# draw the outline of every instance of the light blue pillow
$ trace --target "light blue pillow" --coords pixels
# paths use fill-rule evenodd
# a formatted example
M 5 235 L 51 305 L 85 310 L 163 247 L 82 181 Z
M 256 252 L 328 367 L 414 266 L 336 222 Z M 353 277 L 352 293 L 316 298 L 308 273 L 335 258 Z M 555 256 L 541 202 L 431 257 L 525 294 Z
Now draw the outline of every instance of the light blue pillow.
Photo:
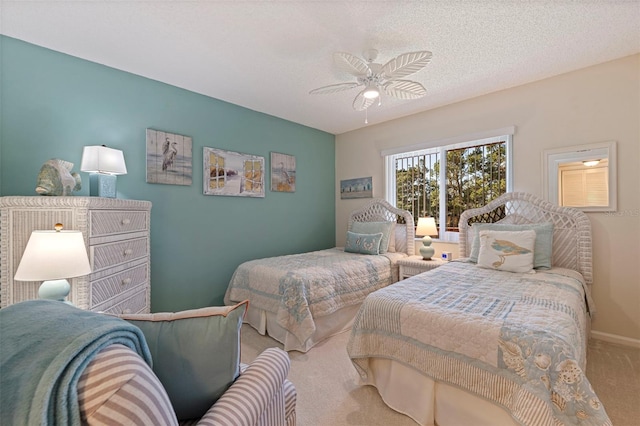
M 349 231 L 347 233 L 347 239 L 345 247 L 345 252 L 357 253 L 375 255 L 380 254 L 380 247 L 383 236 L 382 232 L 374 234 L 362 234 Z
M 534 269 L 550 269 L 551 267 L 554 223 L 548 222 L 543 223 L 515 225 L 516 224 L 486 223 L 476 223 L 472 225 L 472 230 L 474 237 L 469 259 L 477 264 L 480 247 L 479 231 L 483 230 L 504 231 L 516 231 L 535 230 L 536 236 L 534 250 Z
M 393 228 L 394 222 L 386 222 L 353 222 L 352 226 L 350 230 L 352 232 L 362 234 L 372 234 L 381 233 L 383 234 L 382 239 L 380 245 L 379 254 L 387 253 L 390 241 L 390 236 Z
M 233 306 L 215 307 L 196 309 L 174 313 L 119 315 L 119 317 L 139 327 L 143 332 L 152 356 L 152 369 L 166 390 L 178 419 L 185 420 L 202 417 L 206 412 L 229 387 L 239 375 L 240 351 L 240 330 L 249 301 L 245 301 Z

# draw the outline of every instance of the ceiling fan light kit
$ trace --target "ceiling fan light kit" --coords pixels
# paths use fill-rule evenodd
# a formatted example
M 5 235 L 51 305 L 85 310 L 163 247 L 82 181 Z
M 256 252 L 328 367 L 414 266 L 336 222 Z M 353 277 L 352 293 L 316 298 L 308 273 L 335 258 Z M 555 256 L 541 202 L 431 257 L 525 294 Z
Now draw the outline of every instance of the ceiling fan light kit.
M 387 95 L 404 100 L 417 99 L 426 95 L 426 89 L 418 82 L 402 79 L 423 69 L 431 61 L 432 53 L 428 51 L 419 51 L 402 54 L 382 65 L 374 62 L 377 57 L 377 50 L 371 49 L 364 53 L 364 60 L 345 52 L 333 53 L 334 61 L 338 67 L 355 77 L 357 82 L 334 84 L 320 87 L 310 91 L 310 94 L 330 94 L 364 86 L 364 89 L 357 94 L 352 105 L 355 110 L 359 111 L 366 110 L 378 99 L 378 105 L 381 105 L 381 96 L 383 92 Z
M 368 84 L 366 88 L 363 93 L 363 96 L 368 99 L 374 99 L 379 97 L 380 93 L 377 88 L 374 84 Z

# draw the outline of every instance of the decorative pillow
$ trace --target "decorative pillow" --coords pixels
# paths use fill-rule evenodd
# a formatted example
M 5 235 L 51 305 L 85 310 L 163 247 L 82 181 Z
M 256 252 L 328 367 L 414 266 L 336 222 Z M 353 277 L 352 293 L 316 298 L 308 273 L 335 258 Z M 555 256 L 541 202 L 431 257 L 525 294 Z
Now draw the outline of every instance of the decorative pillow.
M 378 255 L 383 235 L 382 233 L 370 234 L 361 234 L 348 231 L 347 234 L 347 239 L 345 247 L 345 252 Z
M 534 230 L 536 234 L 536 238 L 534 252 L 534 268 L 539 269 L 550 269 L 552 265 L 551 261 L 552 257 L 553 233 L 554 225 L 550 222 L 544 222 L 546 223 L 516 225 L 512 224 L 488 223 L 477 223 L 472 225 L 472 230 L 474 237 L 470 254 L 469 259 L 474 262 L 478 262 L 478 257 L 480 246 L 480 240 L 478 237 L 479 232 L 483 230 L 510 231 L 515 231 Z
M 352 226 L 350 230 L 351 232 L 363 234 L 375 234 L 380 232 L 384 234 L 383 235 L 379 251 L 380 254 L 385 254 L 388 250 L 389 244 L 391 231 L 393 226 L 395 222 L 353 222 Z
M 536 234 L 534 230 L 519 231 L 501 231 L 483 230 L 479 232 L 480 247 L 478 258 L 478 265 L 485 268 L 514 272 L 534 272 L 533 268 L 534 250 L 536 238 Z
M 137 326 L 142 330 L 151 352 L 153 363 L 152 369 L 166 390 L 178 419 L 184 420 L 202 417 L 205 413 L 230 386 L 239 375 L 240 353 L 240 330 L 249 301 L 245 301 L 233 306 L 213 307 L 183 311 L 176 313 L 166 313 L 123 315 L 118 316 Z

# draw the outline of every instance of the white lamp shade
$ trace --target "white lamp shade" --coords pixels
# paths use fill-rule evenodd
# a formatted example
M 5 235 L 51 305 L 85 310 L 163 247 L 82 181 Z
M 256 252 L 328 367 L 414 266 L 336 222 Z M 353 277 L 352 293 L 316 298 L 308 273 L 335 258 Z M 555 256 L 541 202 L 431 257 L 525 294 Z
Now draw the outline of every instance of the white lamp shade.
M 419 217 L 416 229 L 416 235 L 421 236 L 426 236 L 437 235 L 438 233 L 434 217 Z
M 86 275 L 92 272 L 88 258 L 83 237 L 81 231 L 54 231 L 38 230 L 32 232 L 14 278 L 17 281 L 38 281 L 63 279 Z
M 124 156 L 122 151 L 104 146 L 84 146 L 81 164 L 81 171 L 86 172 L 99 173 L 117 175 L 126 174 L 127 172 Z

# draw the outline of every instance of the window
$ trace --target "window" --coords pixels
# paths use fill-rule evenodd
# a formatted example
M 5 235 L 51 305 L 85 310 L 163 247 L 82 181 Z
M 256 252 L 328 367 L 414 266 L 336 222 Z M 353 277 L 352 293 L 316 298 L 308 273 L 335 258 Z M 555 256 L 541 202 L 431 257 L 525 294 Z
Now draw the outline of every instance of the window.
M 395 206 L 412 212 L 415 222 L 420 217 L 430 216 L 435 218 L 440 239 L 447 241 L 457 241 L 460 214 L 465 210 L 482 206 L 506 192 L 511 190 L 511 133 L 486 138 L 452 142 L 436 147 L 414 149 L 410 151 L 386 153 L 387 194 L 387 200 Z

